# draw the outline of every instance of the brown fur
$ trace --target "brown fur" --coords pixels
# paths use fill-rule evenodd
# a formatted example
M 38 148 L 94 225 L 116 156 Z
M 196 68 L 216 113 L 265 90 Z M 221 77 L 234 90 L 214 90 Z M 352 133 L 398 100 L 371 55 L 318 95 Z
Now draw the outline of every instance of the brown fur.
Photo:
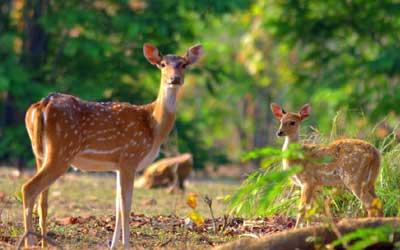
M 38 172 L 22 186 L 25 232 L 33 230 L 32 221 L 32 210 L 36 198 L 40 193 L 39 211 L 42 234 L 46 234 L 47 198 L 47 191 L 50 185 L 55 181 L 72 165 L 83 170 L 96 171 L 115 171 L 117 175 L 116 224 L 112 243 L 112 247 L 116 247 L 119 240 L 120 232 L 122 226 L 122 238 L 125 248 L 129 248 L 129 218 L 133 188 L 133 182 L 136 170 L 145 167 L 152 162 L 157 155 L 160 145 L 172 128 L 175 121 L 175 105 L 179 87 L 183 84 L 185 65 L 194 64 L 202 55 L 201 45 L 190 48 L 185 56 L 168 55 L 163 57 L 155 47 L 145 43 L 143 50 L 148 61 L 161 69 L 161 83 L 157 100 L 150 104 L 140 106 L 117 102 L 102 103 L 85 101 L 70 95 L 54 93 L 36 103 L 31 105 L 26 114 L 25 122 L 31 141 L 37 164 Z M 25 242 L 26 247 L 32 245 L 32 238 L 28 237 Z
M 363 204 L 368 212 L 368 216 L 377 216 L 382 215 L 382 210 L 380 201 L 375 192 L 375 181 L 379 172 L 380 164 L 380 153 L 374 146 L 365 141 L 354 139 L 341 139 L 333 142 L 327 145 L 319 145 L 303 144 L 303 150 L 305 154 L 305 159 L 299 160 L 291 160 L 283 159 L 283 165 L 285 169 L 295 165 L 301 165 L 304 169 L 292 178 L 296 184 L 301 187 L 301 202 L 296 224 L 298 226 L 304 215 L 306 205 L 310 203 L 315 190 L 320 186 L 342 186 L 348 188 Z M 277 133 L 278 136 L 285 136 L 285 143 L 282 150 L 287 150 L 290 143 L 298 143 L 299 124 L 310 115 L 311 109 L 310 105 L 304 105 L 298 113 L 286 112 L 276 104 L 272 104 L 271 109 L 274 114 L 280 121 L 280 127 Z
M 154 163 L 146 169 L 141 177 L 135 182 L 135 187 L 148 188 L 166 187 L 173 185 L 178 185 L 180 190 L 184 190 L 184 182 L 189 176 L 192 170 L 193 166 L 193 159 L 191 154 L 187 153 L 175 157 L 165 158 L 161 160 Z

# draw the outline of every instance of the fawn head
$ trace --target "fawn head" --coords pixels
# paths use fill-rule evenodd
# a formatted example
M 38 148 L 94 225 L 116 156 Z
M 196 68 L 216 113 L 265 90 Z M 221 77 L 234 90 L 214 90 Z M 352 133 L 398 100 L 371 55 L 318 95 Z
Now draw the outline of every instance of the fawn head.
M 144 44 L 143 49 L 144 55 L 148 61 L 152 64 L 157 66 L 161 71 L 161 80 L 162 84 L 168 87 L 177 87 L 182 85 L 184 81 L 184 74 L 186 67 L 198 61 L 202 55 L 203 51 L 201 45 L 197 45 L 189 48 L 184 56 L 172 55 L 167 55 L 163 56 L 158 49 L 150 44 Z
M 272 112 L 277 119 L 280 120 L 280 125 L 279 129 L 276 134 L 278 137 L 285 136 L 292 137 L 298 135 L 299 126 L 302 121 L 308 117 L 311 111 L 311 106 L 308 104 L 303 105 L 297 113 L 291 112 L 287 112 L 277 104 L 272 102 L 271 107 Z

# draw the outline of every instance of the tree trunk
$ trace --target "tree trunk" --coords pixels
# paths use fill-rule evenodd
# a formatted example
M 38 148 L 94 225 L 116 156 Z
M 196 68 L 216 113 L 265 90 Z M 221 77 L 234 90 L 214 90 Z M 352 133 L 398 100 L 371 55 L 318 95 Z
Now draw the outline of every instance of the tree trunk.
M 269 131 L 271 124 L 271 118 L 269 114 L 270 90 L 269 88 L 262 88 L 257 91 L 256 100 L 256 106 L 254 116 L 254 120 L 255 128 L 253 140 L 253 148 L 262 148 L 271 143 L 269 140 L 271 138 L 269 134 L 271 132 Z M 261 159 L 254 159 L 253 162 L 255 165 L 259 166 Z
M 47 40 L 45 32 L 38 22 L 41 17 L 48 6 L 48 0 L 26 0 L 23 9 L 23 51 L 20 60 L 22 65 L 32 73 L 31 83 L 34 83 L 43 78 L 40 71 L 41 66 L 44 62 L 47 45 Z M 18 110 L 17 103 L 19 97 L 15 96 L 12 91 L 8 91 L 5 95 L 3 125 L 5 127 L 16 127 L 24 122 L 24 110 Z M 22 168 L 26 161 L 22 155 L 18 155 L 16 161 L 19 169 Z M 23 96 L 23 98 L 29 98 L 29 94 L 28 96 Z M 4 159 L 8 161 L 12 159 Z M 12 82 L 11 87 L 12 89 Z
M 46 50 L 47 50 L 47 37 L 43 29 L 38 22 L 41 17 L 48 7 L 48 0 L 27 0 L 23 9 L 24 30 L 23 45 L 23 50 L 22 63 L 30 69 L 35 70 L 39 69 L 42 64 L 44 63 Z M 40 75 L 36 75 L 34 81 L 36 79 Z
M 336 234 L 331 230 L 331 226 L 314 226 L 305 228 L 289 230 L 268 235 L 259 239 L 247 238 L 243 238 L 223 245 L 217 248 L 217 250 L 237 250 L 241 249 L 264 250 L 285 250 L 289 249 L 308 250 L 321 249 L 317 247 L 322 244 L 325 245 L 330 243 L 338 238 Z M 374 228 L 388 224 L 393 226 L 394 232 L 394 238 L 393 242 L 380 242 L 365 248 L 366 249 L 394 249 L 394 242 L 400 241 L 400 234 L 397 229 L 400 224 L 400 219 L 395 217 L 391 218 L 373 218 L 351 219 L 344 219 L 335 225 L 342 236 L 361 228 Z M 309 238 L 317 239 L 317 242 L 310 241 Z M 336 248 L 340 250 L 344 248 Z

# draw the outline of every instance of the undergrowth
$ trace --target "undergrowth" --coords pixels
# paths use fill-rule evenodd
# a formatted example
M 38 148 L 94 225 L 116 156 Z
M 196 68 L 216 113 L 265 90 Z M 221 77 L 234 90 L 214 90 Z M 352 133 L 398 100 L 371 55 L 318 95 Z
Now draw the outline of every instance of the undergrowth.
M 289 156 L 281 152 L 281 148 L 267 147 L 252 151 L 244 155 L 242 159 L 261 158 L 261 168 L 249 176 L 241 185 L 235 195 L 231 198 L 229 207 L 232 213 L 240 215 L 253 216 L 270 216 L 276 214 L 295 216 L 298 210 L 298 203 L 300 199 L 300 189 L 290 181 L 290 176 L 299 171 L 299 167 L 287 170 L 282 170 L 281 161 Z M 302 141 L 309 143 L 328 143 L 339 138 L 359 138 L 374 144 L 381 153 L 381 164 L 380 173 L 376 182 L 376 191 L 383 204 L 385 216 L 400 216 L 400 145 L 397 133 L 398 125 L 394 126 L 391 132 L 382 137 L 381 133 L 376 133 L 381 123 L 369 129 L 363 128 L 361 132 L 353 126 L 349 126 L 350 122 L 346 122 L 345 114 L 339 111 L 332 121 L 332 128 L 329 134 L 325 134 L 312 127 L 312 133 Z M 319 189 L 314 197 L 312 207 L 308 209 L 308 218 L 313 217 L 312 221 L 322 221 L 324 203 L 327 196 L 331 201 L 331 212 L 334 217 L 362 217 L 366 215 L 361 203 L 352 193 L 345 188 L 336 188 L 324 187 Z M 292 147 L 285 153 L 297 157 L 302 155 L 298 148 Z

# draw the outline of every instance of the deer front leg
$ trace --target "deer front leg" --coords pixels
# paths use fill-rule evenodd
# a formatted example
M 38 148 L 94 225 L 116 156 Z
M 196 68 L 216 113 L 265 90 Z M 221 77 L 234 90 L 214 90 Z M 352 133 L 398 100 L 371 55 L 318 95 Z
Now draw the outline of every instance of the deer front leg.
M 116 208 L 116 222 L 113 236 L 112 241 L 110 247 L 112 249 L 117 248 L 120 236 L 121 230 L 121 213 L 120 209 L 121 199 L 120 178 L 120 174 L 117 170 L 116 175 L 116 202 L 115 200 Z
M 134 173 L 132 169 L 127 166 L 125 166 L 120 172 L 120 207 L 122 230 L 122 238 L 125 250 L 129 248 L 129 218 L 131 209 L 132 195 L 133 191 Z
M 301 198 L 300 202 L 299 211 L 297 215 L 296 223 L 295 228 L 297 228 L 299 227 L 302 220 L 306 211 L 307 205 L 309 205 L 311 201 L 314 190 L 314 188 L 312 185 L 308 184 L 304 184 L 301 188 Z

